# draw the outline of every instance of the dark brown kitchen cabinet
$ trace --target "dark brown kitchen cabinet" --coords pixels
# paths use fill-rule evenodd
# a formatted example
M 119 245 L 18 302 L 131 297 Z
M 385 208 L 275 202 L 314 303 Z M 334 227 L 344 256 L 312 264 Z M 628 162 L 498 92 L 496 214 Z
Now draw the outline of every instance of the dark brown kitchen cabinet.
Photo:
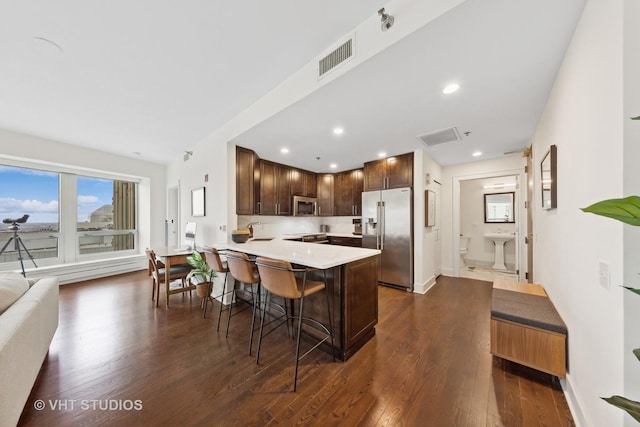
M 318 210 L 318 216 L 334 216 L 334 174 L 317 174 L 317 188 Z
M 254 151 L 241 147 L 236 146 L 236 214 L 241 215 L 253 215 L 257 210 L 257 205 L 259 194 L 259 171 L 258 167 L 259 159 Z
M 361 214 L 363 185 L 364 175 L 363 169 L 356 169 L 335 174 L 335 190 L 334 194 L 336 207 L 335 215 L 342 216 L 357 216 Z
M 354 247 L 362 247 L 362 238 L 355 237 L 335 236 L 328 236 L 329 244 L 334 245 Z
M 395 156 L 376 161 L 364 163 L 364 191 L 377 190 L 395 188 L 412 187 L 413 181 L 413 153 L 408 153 L 403 155 Z
M 317 197 L 317 174 L 313 172 L 305 171 L 304 170 L 305 186 L 305 197 Z
M 291 168 L 290 173 L 290 189 L 291 196 L 297 195 L 295 196 L 316 197 L 317 195 L 317 181 L 315 173 L 295 168 Z
M 265 160 L 260 160 L 260 199 L 258 203 L 258 214 L 263 215 L 291 215 L 290 178 L 290 167 Z

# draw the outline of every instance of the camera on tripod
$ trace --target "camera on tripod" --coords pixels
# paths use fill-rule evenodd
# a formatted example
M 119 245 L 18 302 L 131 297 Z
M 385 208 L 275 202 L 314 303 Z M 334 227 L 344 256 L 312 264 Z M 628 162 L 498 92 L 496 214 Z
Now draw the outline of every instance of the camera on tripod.
M 19 225 L 17 224 L 22 224 L 26 223 L 29 217 L 29 214 L 25 214 L 20 218 L 15 219 L 9 218 L 5 218 L 2 223 L 8 224 L 12 224 L 11 230 L 15 228 L 18 229 Z
M 8 228 L 13 231 L 13 235 L 5 244 L 0 251 L 0 255 L 2 255 L 13 240 L 14 243 L 14 248 L 18 255 L 18 259 L 19 259 L 23 276 L 26 277 L 22 253 L 22 250 L 24 250 L 31 260 L 37 269 L 37 266 L 33 257 L 18 234 L 19 224 L 23 224 L 27 222 L 29 216 L 27 213 L 20 218 L 15 219 L 11 218 L 7 218 L 3 220 L 3 223 L 12 225 Z

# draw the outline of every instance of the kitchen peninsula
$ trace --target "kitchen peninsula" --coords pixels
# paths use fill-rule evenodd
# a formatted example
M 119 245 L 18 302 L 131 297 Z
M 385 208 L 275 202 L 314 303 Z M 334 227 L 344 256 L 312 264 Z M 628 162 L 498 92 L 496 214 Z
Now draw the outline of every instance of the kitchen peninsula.
M 232 242 L 213 245 L 218 249 L 228 249 L 252 255 L 287 260 L 295 266 L 302 266 L 319 269 L 310 273 L 308 277 L 317 280 L 324 281 L 324 271 L 326 271 L 327 285 L 332 306 L 333 324 L 335 338 L 336 356 L 345 361 L 355 354 L 365 343 L 375 335 L 375 326 L 378 320 L 378 305 L 377 288 L 379 265 L 379 250 L 290 241 L 285 236 L 267 240 L 250 240 L 245 243 L 236 243 Z M 311 296 L 305 303 L 305 313 L 328 325 L 325 299 Z

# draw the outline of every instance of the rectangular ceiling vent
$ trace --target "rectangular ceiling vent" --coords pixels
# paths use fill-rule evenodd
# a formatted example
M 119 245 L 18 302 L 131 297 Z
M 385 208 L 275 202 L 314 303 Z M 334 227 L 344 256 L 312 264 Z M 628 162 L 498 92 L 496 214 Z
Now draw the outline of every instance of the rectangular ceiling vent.
M 345 42 L 325 56 L 319 62 L 319 78 L 323 76 L 330 71 L 342 63 L 353 57 L 354 49 L 353 36 Z
M 460 135 L 456 127 L 450 128 L 422 135 L 417 137 L 428 147 L 430 147 L 441 144 L 461 140 Z

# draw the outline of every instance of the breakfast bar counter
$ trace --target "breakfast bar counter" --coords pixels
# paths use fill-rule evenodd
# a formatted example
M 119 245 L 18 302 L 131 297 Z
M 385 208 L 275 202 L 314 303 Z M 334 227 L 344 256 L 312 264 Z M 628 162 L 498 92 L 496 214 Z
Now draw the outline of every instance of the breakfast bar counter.
M 285 236 L 268 240 L 255 239 L 242 243 L 231 242 L 213 245 L 219 250 L 226 249 L 245 253 L 254 256 L 261 256 L 286 260 L 297 266 L 303 266 L 318 270 L 309 272 L 307 277 L 313 280 L 325 281 L 325 273 L 330 298 L 336 349 L 336 357 L 345 361 L 355 354 L 363 345 L 375 335 L 375 326 L 378 320 L 378 294 L 377 289 L 379 266 L 379 250 L 318 244 L 286 240 Z M 305 313 L 314 318 L 328 325 L 325 298 L 316 294 L 305 300 Z M 313 331 L 305 331 L 311 335 Z

